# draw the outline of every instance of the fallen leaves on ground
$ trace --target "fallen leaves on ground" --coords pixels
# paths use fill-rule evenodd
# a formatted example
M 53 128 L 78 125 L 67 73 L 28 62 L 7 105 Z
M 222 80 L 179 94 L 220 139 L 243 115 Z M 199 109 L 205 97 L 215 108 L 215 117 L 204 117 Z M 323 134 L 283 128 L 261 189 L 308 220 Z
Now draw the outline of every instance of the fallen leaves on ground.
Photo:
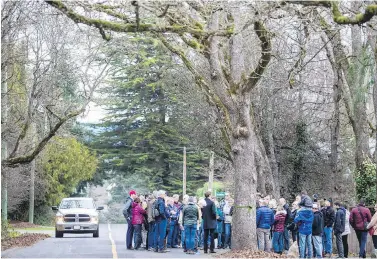
M 37 225 L 27 222 L 13 221 L 11 221 L 10 224 L 13 228 L 36 228 L 41 226 Z
M 264 251 L 244 250 L 231 250 L 231 251 L 224 253 L 221 254 L 215 257 L 220 258 L 288 258 L 287 255 L 282 255 L 274 253 L 269 253 Z
M 21 247 L 30 246 L 36 243 L 41 240 L 43 240 L 50 237 L 50 235 L 44 234 L 33 233 L 29 233 L 27 234 L 23 234 L 17 237 L 10 238 L 6 238 L 1 240 L 1 251 L 15 247 Z

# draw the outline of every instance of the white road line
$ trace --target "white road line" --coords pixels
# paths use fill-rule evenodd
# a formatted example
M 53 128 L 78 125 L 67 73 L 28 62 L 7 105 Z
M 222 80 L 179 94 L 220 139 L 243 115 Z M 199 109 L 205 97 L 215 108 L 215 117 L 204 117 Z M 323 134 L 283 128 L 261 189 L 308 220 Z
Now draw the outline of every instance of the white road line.
M 110 240 L 112 245 L 112 249 L 113 259 L 117 259 L 118 257 L 116 249 L 116 246 L 111 234 L 111 230 L 110 223 L 108 223 L 109 237 Z

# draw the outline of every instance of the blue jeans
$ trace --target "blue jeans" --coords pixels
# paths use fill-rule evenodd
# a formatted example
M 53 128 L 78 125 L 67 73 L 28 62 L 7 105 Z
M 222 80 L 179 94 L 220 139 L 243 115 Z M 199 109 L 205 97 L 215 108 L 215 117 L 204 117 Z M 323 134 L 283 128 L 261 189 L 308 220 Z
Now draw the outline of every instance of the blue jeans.
M 142 241 L 142 224 L 135 224 L 137 225 L 133 225 L 134 231 L 134 247 L 135 249 L 139 249 L 141 245 Z
M 222 247 L 223 244 L 222 235 L 224 222 L 222 221 L 217 221 L 217 225 L 218 241 L 218 247 Z
M 164 248 L 164 239 L 166 235 L 167 220 L 166 219 L 162 219 L 161 221 L 156 222 L 156 230 L 155 241 L 156 247 L 155 249 L 163 250 Z
M 181 230 L 181 239 L 182 247 L 185 251 L 186 250 L 185 237 L 185 230 L 183 230 L 185 229 Z
M 285 226 L 284 228 L 284 250 L 288 251 L 290 246 L 290 241 L 289 232 L 287 228 Z
M 331 227 L 325 227 L 324 230 L 323 234 L 324 234 L 323 238 L 324 248 L 324 252 L 328 254 L 332 254 L 332 232 L 333 228 Z
M 314 256 L 318 258 L 322 258 L 323 247 L 322 244 L 322 236 L 314 236 L 313 234 L 312 239 L 314 250 Z
M 356 235 L 359 242 L 359 257 L 362 258 L 366 258 L 366 247 L 368 231 L 355 230 L 356 234 Z
M 194 251 L 195 245 L 196 231 L 197 225 L 195 224 L 193 225 L 186 225 L 184 226 L 185 230 L 185 239 L 186 247 L 187 251 Z
M 231 223 L 225 223 L 225 235 L 224 246 L 225 248 L 228 247 L 230 248 L 231 246 Z
M 127 249 L 131 249 L 132 247 L 132 241 L 134 232 L 134 228 L 131 222 L 131 220 L 127 220 L 127 226 L 126 243 Z
M 178 222 L 175 218 L 174 220 L 172 219 L 169 224 L 169 231 L 167 243 L 167 247 L 173 247 L 179 245 L 175 242 L 177 242 L 178 233 L 179 229 Z
M 275 253 L 279 253 L 283 252 L 284 246 L 284 232 L 273 232 L 272 242 L 273 246 L 273 249 Z
M 312 234 L 306 235 L 299 233 L 299 250 L 300 258 L 305 258 L 305 255 L 307 255 L 307 258 L 312 258 L 313 253 L 312 252 Z
M 156 230 L 156 226 L 155 222 L 151 222 L 149 223 L 148 234 L 148 247 L 154 249 L 156 247 L 155 242 Z

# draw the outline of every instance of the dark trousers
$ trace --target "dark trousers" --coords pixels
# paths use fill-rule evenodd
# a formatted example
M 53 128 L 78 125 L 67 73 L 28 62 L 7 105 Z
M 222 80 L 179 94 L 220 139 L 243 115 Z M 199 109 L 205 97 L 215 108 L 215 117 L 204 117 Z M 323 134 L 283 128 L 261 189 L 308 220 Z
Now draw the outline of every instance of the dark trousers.
M 289 232 L 286 226 L 284 228 L 284 235 L 283 233 L 284 239 L 284 250 L 288 251 L 290 246 L 290 243 Z
M 137 225 L 133 225 L 134 231 L 134 247 L 135 249 L 139 249 L 141 245 L 142 241 L 142 225 L 140 224 L 135 224 Z
M 344 251 L 344 257 L 347 258 L 348 258 L 348 235 L 343 235 L 342 238 L 343 245 Z
M 373 243 L 374 247 L 374 249 L 377 249 L 377 235 L 373 235 L 372 238 Z
M 356 230 L 355 229 L 356 234 L 359 244 L 359 257 L 362 258 L 366 258 L 366 247 L 368 231 Z
M 210 235 L 210 251 L 214 251 L 214 233 L 215 229 L 204 229 L 204 252 L 207 252 L 208 250 L 208 238 Z
M 126 239 L 126 243 L 127 249 L 131 249 L 132 247 L 132 242 L 134 230 L 134 228 L 131 222 L 131 220 L 127 220 L 128 225 L 127 230 Z
M 155 222 L 150 222 L 148 228 L 148 238 L 147 240 L 148 248 L 150 248 L 154 249 L 156 246 L 155 242 L 156 228 Z
M 344 258 L 344 249 L 342 239 L 341 233 L 337 233 L 335 234 L 336 240 L 336 244 L 338 252 L 338 257 L 343 258 Z

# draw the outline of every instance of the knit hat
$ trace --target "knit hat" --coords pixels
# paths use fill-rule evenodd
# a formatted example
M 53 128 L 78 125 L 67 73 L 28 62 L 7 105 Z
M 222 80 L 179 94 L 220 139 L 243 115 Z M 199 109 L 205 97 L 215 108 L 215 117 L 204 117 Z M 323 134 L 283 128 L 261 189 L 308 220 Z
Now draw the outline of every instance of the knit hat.
M 318 209 L 318 204 L 314 203 L 313 202 L 312 208 L 314 209 Z
M 129 193 L 130 197 L 132 195 L 136 195 L 136 191 L 135 190 L 131 190 Z

